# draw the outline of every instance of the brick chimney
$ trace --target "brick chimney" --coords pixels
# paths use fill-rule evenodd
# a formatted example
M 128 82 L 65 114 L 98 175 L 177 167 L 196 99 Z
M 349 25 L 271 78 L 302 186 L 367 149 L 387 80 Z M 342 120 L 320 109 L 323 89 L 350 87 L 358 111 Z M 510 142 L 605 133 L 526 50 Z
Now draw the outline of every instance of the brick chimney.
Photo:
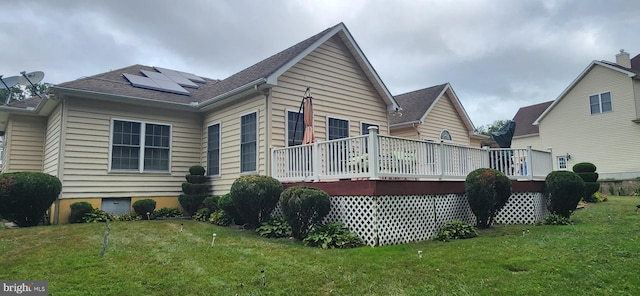
M 624 49 L 621 49 L 619 54 L 616 54 L 616 63 L 622 67 L 631 68 L 631 65 L 630 54 L 624 51 Z

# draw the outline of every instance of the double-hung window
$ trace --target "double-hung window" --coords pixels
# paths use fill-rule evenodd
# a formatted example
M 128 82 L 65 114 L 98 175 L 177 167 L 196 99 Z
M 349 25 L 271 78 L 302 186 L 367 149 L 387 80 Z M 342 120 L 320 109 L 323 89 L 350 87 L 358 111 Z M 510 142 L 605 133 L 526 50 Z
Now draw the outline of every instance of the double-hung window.
M 349 137 L 349 121 L 341 119 L 334 118 L 328 117 L 328 139 L 331 140 L 345 138 Z
M 303 113 L 300 113 L 292 111 L 287 111 L 287 146 L 294 146 L 301 145 L 303 139 L 305 127 Z
M 167 125 L 121 120 L 113 120 L 112 133 L 112 141 L 110 167 L 111 171 L 126 171 L 147 172 L 154 171 L 169 172 L 170 156 L 171 126 Z
M 240 161 L 241 169 L 241 173 L 248 172 L 253 172 L 257 171 L 257 112 L 248 114 L 241 116 L 241 140 L 240 147 L 241 157 Z
M 207 131 L 207 172 L 208 176 L 220 176 L 220 122 L 212 125 L 208 126 Z
M 605 92 L 598 94 L 592 95 L 589 97 L 590 107 L 590 114 L 597 114 L 612 111 L 612 107 L 611 92 Z

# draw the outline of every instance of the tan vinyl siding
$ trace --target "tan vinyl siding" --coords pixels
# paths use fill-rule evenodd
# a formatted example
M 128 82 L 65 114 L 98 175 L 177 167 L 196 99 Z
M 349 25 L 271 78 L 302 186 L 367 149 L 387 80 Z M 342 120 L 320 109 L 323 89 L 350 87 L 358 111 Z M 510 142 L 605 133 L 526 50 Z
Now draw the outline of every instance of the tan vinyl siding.
M 43 155 L 46 121 L 46 117 L 15 115 L 11 115 L 8 124 L 6 131 L 4 167 L 3 172 L 31 171 L 42 172 L 43 166 Z
M 62 104 L 59 104 L 48 117 L 46 130 L 45 141 L 44 155 L 43 172 L 56 176 L 58 176 L 58 162 L 60 155 L 60 150 L 61 124 Z
M 412 127 L 414 126 L 410 126 L 408 127 L 396 128 L 391 130 L 391 135 L 397 137 L 413 139 L 422 139 L 417 129 L 418 128 Z
M 221 142 L 220 147 L 221 158 L 220 167 L 220 176 L 211 177 L 212 190 L 214 195 L 220 195 L 228 193 L 234 180 L 240 176 L 240 128 L 241 116 L 257 111 L 258 129 L 258 154 L 257 169 L 259 174 L 266 175 L 266 165 L 264 149 L 265 137 L 265 100 L 264 96 L 258 95 L 253 97 L 244 99 L 233 104 L 218 108 L 206 114 L 203 126 L 202 137 L 203 141 L 202 150 L 202 164 L 206 169 L 207 158 L 207 127 L 212 124 L 216 123 L 220 123 Z
M 386 105 L 344 44 L 339 38 L 334 37 L 323 44 L 282 75 L 278 81 L 278 86 L 273 89 L 271 145 L 273 147 L 286 147 L 286 110 L 298 111 L 302 97 L 307 87 L 311 87 L 314 111 L 314 127 L 316 140 L 321 141 L 326 139 L 327 117 L 331 117 L 349 120 L 349 136 L 356 136 L 361 134 L 361 123 L 378 124 L 380 128 L 380 134 L 389 135 Z
M 170 111 L 152 108 L 121 104 L 116 105 L 111 103 L 70 98 L 68 103 L 63 182 L 63 198 L 120 197 L 159 196 L 178 196 L 181 192 L 181 185 L 190 166 L 201 163 L 200 148 L 202 130 L 200 114 L 177 111 Z M 112 119 L 126 120 L 171 125 L 171 152 L 170 173 L 132 173 L 108 172 Z
M 445 93 L 435 104 L 432 110 L 427 115 L 423 123 L 419 126 L 420 136 L 421 139 L 431 139 L 439 142 L 441 133 L 445 129 L 449 131 L 452 137 L 452 143 L 463 145 L 470 145 L 469 133 L 462 119 L 454 107 L 448 94 Z
M 635 99 L 636 115 L 636 119 L 640 119 L 640 80 L 633 80 L 634 92 Z
M 612 174 L 640 173 L 640 154 L 637 149 L 640 145 L 640 125 L 632 122 L 635 117 L 635 104 L 632 81 L 626 74 L 596 65 L 591 71 L 568 92 L 546 116 L 540 123 L 540 139 L 543 148 L 552 146 L 554 158 L 554 168 L 557 168 L 556 156 L 570 154 L 571 158 L 567 165 L 569 169 L 578 162 L 593 162 L 596 166 L 601 178 L 614 177 Z M 611 91 L 612 111 L 599 114 L 590 114 L 589 95 Z

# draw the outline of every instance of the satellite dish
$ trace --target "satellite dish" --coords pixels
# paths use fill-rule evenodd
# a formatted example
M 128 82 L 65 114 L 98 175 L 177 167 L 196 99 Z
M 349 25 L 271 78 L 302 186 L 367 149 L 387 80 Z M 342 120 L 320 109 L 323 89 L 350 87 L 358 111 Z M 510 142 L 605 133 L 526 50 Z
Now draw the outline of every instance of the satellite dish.
M 20 77 L 19 76 L 15 76 L 4 78 L 3 79 L 1 74 L 0 76 L 0 79 L 2 83 L 0 85 L 0 89 L 9 89 L 18 84 L 19 82 Z
M 36 71 L 28 73 L 24 72 L 21 72 L 22 76 L 20 78 L 19 76 L 19 81 L 18 83 L 22 85 L 29 86 L 29 85 L 33 86 L 38 83 L 42 81 L 44 77 L 44 72 L 40 71 Z

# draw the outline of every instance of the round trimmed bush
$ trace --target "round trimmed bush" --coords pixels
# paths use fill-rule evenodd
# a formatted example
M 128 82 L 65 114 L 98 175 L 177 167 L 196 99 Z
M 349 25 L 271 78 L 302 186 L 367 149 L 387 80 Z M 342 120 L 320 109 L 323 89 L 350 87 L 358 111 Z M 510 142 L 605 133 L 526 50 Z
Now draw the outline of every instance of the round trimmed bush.
M 465 189 L 470 207 L 476 218 L 478 228 L 486 228 L 490 227 L 497 212 L 505 206 L 512 192 L 512 188 L 511 181 L 501 172 L 495 169 L 481 168 L 473 171 L 467 175 L 465 182 Z
M 584 181 L 576 173 L 569 171 L 553 171 L 546 176 L 545 184 L 548 195 L 549 209 L 551 213 L 563 216 L 569 218 L 571 214 L 576 208 L 576 207 L 584 193 L 585 187 Z
M 271 213 L 276 206 L 283 189 L 282 184 L 274 178 L 269 176 L 255 175 L 242 176 L 235 180 L 232 185 L 230 191 L 233 202 L 240 215 L 249 226 L 254 228 L 259 226 L 261 222 L 269 221 Z
M 203 202 L 207 195 L 201 194 L 181 194 L 178 199 L 180 204 L 187 214 L 187 215 L 191 216 L 195 214 L 202 206 Z
M 61 190 L 61 181 L 56 177 L 48 174 L 37 172 L 17 172 L 13 173 L 0 174 L 0 216 L 14 222 L 21 227 L 37 226 L 45 215 L 46 211 L 57 198 Z
M 577 173 L 590 172 L 594 172 L 596 171 L 596 167 L 594 164 L 587 162 L 576 163 L 572 168 L 572 170 Z
M 156 205 L 156 201 L 152 199 L 144 199 L 136 201 L 133 205 L 133 208 L 136 214 L 145 218 L 147 217 L 147 213 L 153 213 L 155 209 Z
M 575 172 L 586 182 L 595 182 L 598 180 L 599 174 L 595 172 Z
M 285 219 L 291 227 L 293 237 L 300 240 L 305 238 L 310 230 L 316 225 L 320 223 L 325 216 L 330 212 L 330 202 L 329 195 L 325 192 L 319 189 L 302 186 L 294 186 L 288 188 L 283 191 L 280 197 L 280 206 L 284 214 Z
M 209 209 L 211 213 L 212 213 L 218 210 L 219 209 L 218 204 L 219 196 L 207 196 L 203 201 L 203 206 Z
M 205 168 L 199 165 L 194 165 L 189 168 L 189 174 L 192 175 L 199 175 L 204 176 L 205 174 Z
M 83 219 L 84 215 L 93 211 L 93 207 L 90 203 L 86 202 L 75 202 L 70 205 L 71 212 L 69 216 L 69 222 L 72 223 L 83 223 L 84 221 Z
M 208 182 L 208 176 L 200 175 L 195 175 L 187 174 L 185 177 L 188 183 L 197 184 L 204 184 Z
M 185 182 L 183 183 L 182 184 L 182 190 L 185 194 L 189 194 L 202 195 L 206 194 L 209 189 L 209 185 L 207 184 L 194 184 Z

